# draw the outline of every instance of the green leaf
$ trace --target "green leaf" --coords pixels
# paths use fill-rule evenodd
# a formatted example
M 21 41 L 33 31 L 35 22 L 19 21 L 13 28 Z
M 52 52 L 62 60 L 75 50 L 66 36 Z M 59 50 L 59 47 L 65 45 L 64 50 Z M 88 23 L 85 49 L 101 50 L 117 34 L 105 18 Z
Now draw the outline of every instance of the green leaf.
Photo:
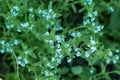
M 23 43 L 21 43 L 23 49 L 25 50 L 29 49 L 28 48 L 27 44 Z
M 59 72 L 60 74 L 64 74 L 68 73 L 69 69 L 66 67 L 62 67 L 64 68 L 61 68 Z
M 115 71 L 116 73 L 120 75 L 120 71 L 116 70 L 118 71 Z
M 77 12 L 76 8 L 74 4 L 71 4 L 71 6 L 75 14 Z
M 42 61 L 37 61 L 39 62 L 33 63 L 33 66 L 40 66 L 41 62 Z
M 29 17 L 29 21 L 30 23 L 35 22 L 35 20 L 33 16 L 29 14 L 28 19 Z
M 48 6 L 48 9 L 52 9 L 52 2 L 51 0 Z
M 74 66 L 76 67 L 72 67 L 71 70 L 73 74 L 77 75 L 81 73 L 82 73 L 83 69 L 83 68 L 79 66 Z

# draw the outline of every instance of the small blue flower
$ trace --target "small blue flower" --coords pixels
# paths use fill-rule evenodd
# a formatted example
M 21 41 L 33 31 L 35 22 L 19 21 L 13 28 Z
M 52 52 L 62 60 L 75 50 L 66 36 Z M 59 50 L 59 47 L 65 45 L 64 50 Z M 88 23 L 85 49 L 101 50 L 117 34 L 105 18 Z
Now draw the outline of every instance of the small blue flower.
M 19 24 L 22 25 L 20 26 L 24 28 L 28 26 L 28 22 L 24 23 Z
M 81 56 L 81 52 L 80 54 L 79 50 L 76 54 L 77 57 Z
M 48 31 L 44 33 L 46 34 L 44 35 L 49 36 L 49 32 Z
M 108 55 L 111 56 L 113 55 L 112 51 L 109 50 Z
M 6 52 L 2 49 L 1 51 L 0 49 L 0 53 L 4 54 L 2 53 Z
M 119 53 L 120 51 L 119 49 L 118 49 L 114 52 Z
M 14 26 L 14 24 L 10 24 L 12 25 L 6 25 L 6 28 L 9 29 L 13 28 Z
M 12 52 L 14 51 L 10 48 L 8 47 L 7 46 L 6 51 L 11 53 Z
M 14 45 L 18 45 L 19 43 L 19 41 L 18 40 L 14 40 Z
M 69 63 L 73 60 L 71 58 L 67 58 L 67 62 Z
M 91 4 L 92 6 L 93 0 L 87 0 L 87 2 L 90 6 Z
M 91 48 L 90 46 L 91 52 L 95 52 L 96 51 L 96 47 L 92 46 Z
M 95 40 L 91 39 L 90 42 L 91 46 L 92 45 L 96 44 Z
M 60 26 L 56 28 L 56 31 L 62 30 L 64 29 Z
M 33 8 L 32 7 L 27 10 L 32 13 L 33 12 Z
M 96 17 L 98 14 L 98 13 L 99 12 L 95 11 L 93 12 Z
M 89 54 L 86 50 L 85 53 L 85 57 L 89 57 L 90 56 L 90 52 Z
M 112 12 L 114 12 L 114 8 L 113 7 L 109 7 L 109 11 Z
M 0 42 L 3 46 L 5 44 L 5 40 L 3 40 L 1 41 Z
M 17 29 L 17 32 L 22 32 L 22 30 L 21 29 Z

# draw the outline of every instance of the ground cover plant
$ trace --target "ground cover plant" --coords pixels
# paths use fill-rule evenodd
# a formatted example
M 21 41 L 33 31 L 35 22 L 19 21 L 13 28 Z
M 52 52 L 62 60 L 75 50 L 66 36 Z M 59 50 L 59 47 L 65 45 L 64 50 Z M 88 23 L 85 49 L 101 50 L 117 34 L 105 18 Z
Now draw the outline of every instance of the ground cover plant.
M 120 0 L 0 0 L 0 78 L 4 80 L 120 80 L 120 59 L 119 61 L 120 53 Z

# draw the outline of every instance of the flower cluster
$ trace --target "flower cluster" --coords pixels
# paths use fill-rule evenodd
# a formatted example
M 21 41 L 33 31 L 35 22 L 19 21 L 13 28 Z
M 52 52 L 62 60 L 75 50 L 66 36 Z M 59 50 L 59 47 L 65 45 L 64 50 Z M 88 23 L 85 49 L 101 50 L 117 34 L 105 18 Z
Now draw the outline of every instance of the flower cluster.
M 84 5 L 92 5 L 93 1 L 94 0 L 85 0 Z
M 17 64 L 18 64 L 22 66 L 22 67 L 26 67 L 24 66 L 29 63 L 29 60 L 26 58 L 24 58 L 23 60 L 21 56 L 18 56 L 17 61 L 18 59 Z
M 13 51 L 12 47 L 17 46 L 19 45 L 20 41 L 16 39 L 14 40 L 10 42 L 9 42 L 6 40 L 0 40 L 0 46 L 1 50 L 0 48 L 0 53 L 3 53 L 1 54 L 8 52 L 8 53 L 12 53 Z
M 17 16 L 19 13 L 19 7 L 18 6 L 14 6 L 10 11 L 13 15 L 13 16 Z
M 119 52 L 114 53 L 114 52 L 109 49 L 107 53 L 108 57 L 106 61 L 107 65 L 108 64 L 112 62 L 114 64 L 116 64 L 119 60 L 119 53 L 118 55 Z M 118 49 L 115 51 L 120 51 Z
M 56 13 L 51 9 L 47 10 L 49 11 L 38 9 L 38 14 L 41 15 L 43 16 L 41 17 L 43 17 L 48 21 L 51 19 L 55 19 L 56 17 Z M 51 24 L 54 24 L 54 22 L 51 22 Z

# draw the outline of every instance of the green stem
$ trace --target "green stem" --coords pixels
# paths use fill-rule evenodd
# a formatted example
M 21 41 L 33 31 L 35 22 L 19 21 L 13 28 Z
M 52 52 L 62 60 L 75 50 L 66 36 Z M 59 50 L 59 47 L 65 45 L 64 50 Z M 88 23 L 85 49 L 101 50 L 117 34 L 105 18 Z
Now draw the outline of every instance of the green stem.
M 14 51 L 13 50 L 13 55 L 16 61 L 16 70 L 18 78 L 18 80 L 20 80 L 19 73 L 19 67 L 17 57 Z
M 25 20 L 27 23 L 27 0 L 25 0 Z
M 35 73 L 34 71 L 35 76 L 35 80 L 38 80 L 37 75 L 36 71 Z
M 80 26 L 76 27 L 72 29 L 69 30 L 69 32 L 70 32 L 74 31 L 78 29 L 87 28 L 88 26 L 87 27 L 83 26 Z
M 98 74 L 93 75 L 92 78 L 94 78 L 98 76 L 108 74 L 112 73 L 116 73 L 116 71 L 112 71 L 103 73 L 102 72 Z

